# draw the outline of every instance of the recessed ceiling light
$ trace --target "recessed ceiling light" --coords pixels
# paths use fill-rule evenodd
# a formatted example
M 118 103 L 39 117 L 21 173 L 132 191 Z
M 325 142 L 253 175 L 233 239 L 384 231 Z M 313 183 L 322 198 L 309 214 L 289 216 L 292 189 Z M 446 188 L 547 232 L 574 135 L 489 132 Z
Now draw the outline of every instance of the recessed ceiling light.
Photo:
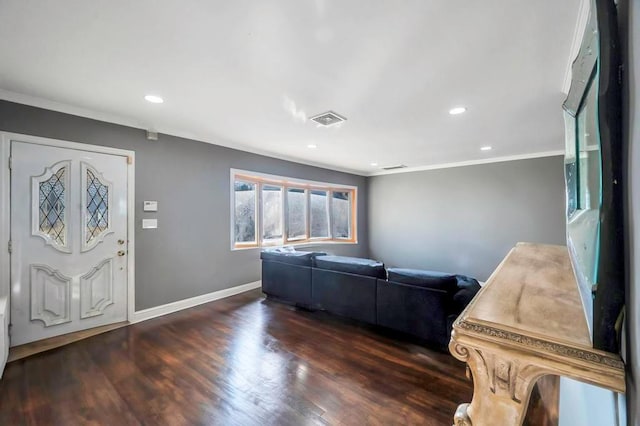
M 309 144 L 306 146 L 310 149 L 316 149 L 317 147 L 317 145 L 315 144 Z
M 163 98 L 159 97 L 161 96 L 151 95 L 147 95 L 144 97 L 146 101 L 153 103 L 158 103 L 156 104 L 162 103 L 164 102 Z
M 372 161 L 371 166 L 375 167 L 379 165 L 378 164 L 377 162 L 373 162 Z
M 492 147 L 490 146 L 484 146 L 480 148 L 483 151 L 488 151 L 492 149 Z
M 463 113 L 467 111 L 466 107 L 455 107 L 449 110 L 449 114 L 454 115 L 462 114 Z

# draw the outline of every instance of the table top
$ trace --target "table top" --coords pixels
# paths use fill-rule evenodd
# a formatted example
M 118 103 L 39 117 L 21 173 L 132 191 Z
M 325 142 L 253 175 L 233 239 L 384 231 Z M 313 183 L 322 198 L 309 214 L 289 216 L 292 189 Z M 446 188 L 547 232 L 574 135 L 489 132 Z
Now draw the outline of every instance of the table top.
M 573 346 L 591 348 L 592 344 L 591 337 L 568 252 L 565 246 L 524 243 L 518 243 L 511 251 L 490 277 L 481 292 L 469 306 L 463 315 L 466 321 L 491 325 L 523 334 Z
M 534 363 L 552 373 L 562 375 L 620 392 L 625 392 L 625 366 L 619 354 L 607 352 L 593 348 L 591 336 L 568 251 L 565 246 L 518 243 L 509 253 L 488 280 L 484 286 L 454 323 L 450 346 L 455 352 L 457 347 L 488 348 L 493 352 L 520 359 L 522 364 Z M 464 358 L 468 352 L 458 350 L 459 359 Z

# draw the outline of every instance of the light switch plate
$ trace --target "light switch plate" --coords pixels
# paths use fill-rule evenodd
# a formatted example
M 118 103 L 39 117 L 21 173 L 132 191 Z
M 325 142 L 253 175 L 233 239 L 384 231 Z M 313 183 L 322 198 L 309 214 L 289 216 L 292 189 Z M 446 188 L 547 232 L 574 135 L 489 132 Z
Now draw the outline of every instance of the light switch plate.
M 156 229 L 158 226 L 157 219 L 143 219 L 142 222 L 142 228 L 145 229 Z
M 158 211 L 158 202 L 156 201 L 144 201 L 143 204 L 143 211 L 148 212 L 153 212 Z

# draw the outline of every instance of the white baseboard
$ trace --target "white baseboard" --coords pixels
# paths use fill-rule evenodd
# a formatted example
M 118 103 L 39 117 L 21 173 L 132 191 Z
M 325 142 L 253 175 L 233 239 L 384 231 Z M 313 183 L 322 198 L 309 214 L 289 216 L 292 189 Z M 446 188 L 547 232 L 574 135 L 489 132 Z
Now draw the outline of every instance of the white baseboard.
M 213 301 L 238 294 L 252 290 L 261 287 L 261 280 L 209 293 L 155 307 L 150 308 L 135 312 L 133 317 L 129 322 L 133 324 L 189 308 Z

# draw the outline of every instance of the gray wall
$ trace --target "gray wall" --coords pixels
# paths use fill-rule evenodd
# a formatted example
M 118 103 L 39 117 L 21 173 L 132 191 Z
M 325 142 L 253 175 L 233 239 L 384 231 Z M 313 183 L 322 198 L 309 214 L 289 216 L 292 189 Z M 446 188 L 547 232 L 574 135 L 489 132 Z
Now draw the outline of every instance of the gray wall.
M 515 243 L 522 241 L 565 245 L 565 207 L 563 157 L 551 157 L 379 176 L 370 178 L 368 198 L 370 253 L 373 258 L 382 260 L 389 266 L 423 268 L 471 275 L 484 282 Z
M 366 178 L 290 162 L 181 138 L 161 135 L 158 142 L 147 141 L 143 130 L 83 118 L 8 102 L 0 100 L 0 130 L 84 143 L 134 150 L 136 155 L 136 309 L 139 310 L 255 281 L 260 279 L 259 253 L 257 249 L 238 251 L 230 251 L 230 196 L 229 169 L 235 168 L 305 179 L 358 186 L 358 245 L 325 245 L 319 249 L 345 255 L 366 256 L 368 250 L 366 204 Z M 142 213 L 143 200 L 158 200 L 160 209 L 157 214 Z M 141 230 L 142 217 L 158 217 L 158 230 Z

